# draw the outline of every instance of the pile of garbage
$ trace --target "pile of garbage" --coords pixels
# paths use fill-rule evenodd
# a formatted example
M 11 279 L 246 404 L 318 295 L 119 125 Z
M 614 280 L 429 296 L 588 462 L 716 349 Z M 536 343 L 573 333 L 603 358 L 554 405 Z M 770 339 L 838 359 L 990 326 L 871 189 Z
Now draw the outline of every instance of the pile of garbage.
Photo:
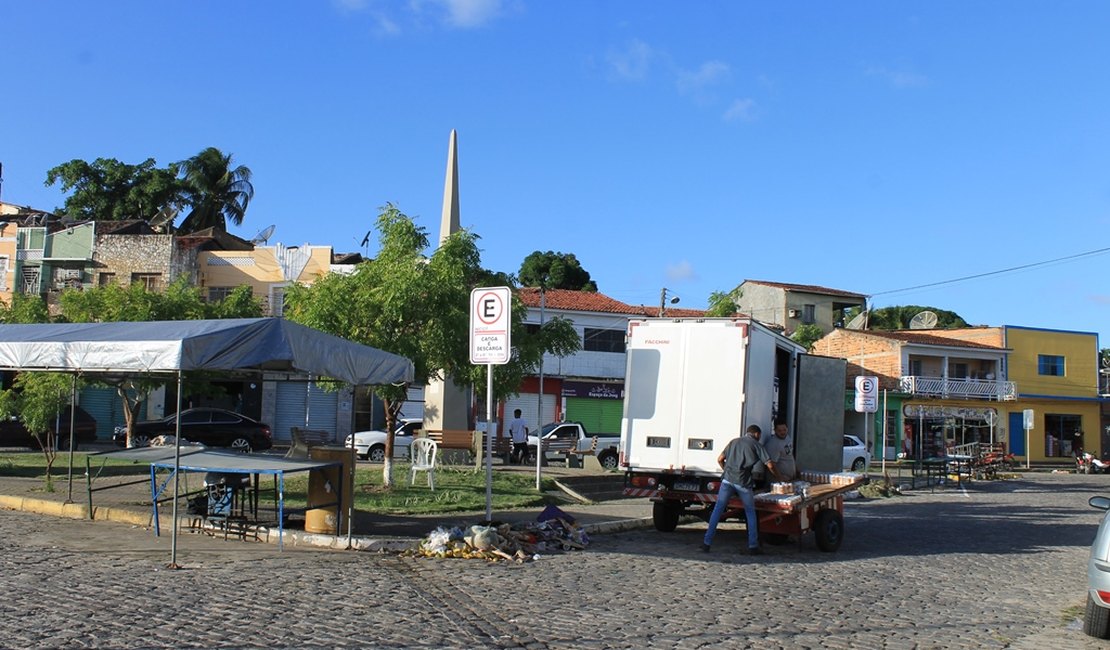
M 554 506 L 549 506 L 535 522 L 475 524 L 471 526 L 437 527 L 414 548 L 403 553 L 408 556 L 421 557 L 480 559 L 492 561 L 506 560 L 521 563 L 537 559 L 544 554 L 583 549 L 589 544 L 588 536 L 583 529 L 575 524 L 574 519 Z

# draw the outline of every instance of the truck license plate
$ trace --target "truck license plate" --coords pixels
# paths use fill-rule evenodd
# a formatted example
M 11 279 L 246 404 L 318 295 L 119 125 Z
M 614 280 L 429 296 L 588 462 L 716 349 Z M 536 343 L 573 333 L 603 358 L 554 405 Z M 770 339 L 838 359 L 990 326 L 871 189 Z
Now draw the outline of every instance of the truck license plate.
M 699 485 L 697 481 L 676 481 L 674 484 L 674 490 L 681 491 L 695 491 L 695 492 L 699 490 Z

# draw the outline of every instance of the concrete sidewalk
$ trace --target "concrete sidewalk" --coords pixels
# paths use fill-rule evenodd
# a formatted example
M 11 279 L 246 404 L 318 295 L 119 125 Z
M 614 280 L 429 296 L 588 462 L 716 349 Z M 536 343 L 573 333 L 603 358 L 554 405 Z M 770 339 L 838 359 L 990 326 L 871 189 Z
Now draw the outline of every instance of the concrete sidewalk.
M 0 508 L 68 518 L 117 522 L 154 530 L 149 481 L 94 492 L 91 518 L 83 467 L 79 474 L 75 468 L 72 490 L 66 478 L 55 479 L 55 492 L 46 492 L 42 478 L 0 477 Z M 283 545 L 379 551 L 398 551 L 412 546 L 439 526 L 468 526 L 486 521 L 486 512 L 459 512 L 423 515 L 389 515 L 360 511 L 355 511 L 350 538 L 344 525 L 340 535 L 317 534 L 288 528 L 284 531 Z M 646 499 L 621 499 L 589 503 L 574 502 L 569 499 L 556 505 L 590 534 L 601 534 L 651 526 L 651 503 Z M 514 523 L 535 521 L 545 507 L 493 511 L 493 522 Z M 259 526 L 251 528 L 246 538 L 278 544 L 278 530 Z M 544 468 L 545 476 L 557 478 L 584 475 L 585 469 Z M 160 506 L 159 526 L 165 535 L 171 530 L 172 520 L 168 503 Z M 143 478 L 139 476 L 98 478 L 93 486 L 100 488 Z M 183 506 L 179 506 L 179 522 L 183 529 L 189 527 L 197 518 L 183 514 Z M 534 471 L 522 466 L 497 471 Z

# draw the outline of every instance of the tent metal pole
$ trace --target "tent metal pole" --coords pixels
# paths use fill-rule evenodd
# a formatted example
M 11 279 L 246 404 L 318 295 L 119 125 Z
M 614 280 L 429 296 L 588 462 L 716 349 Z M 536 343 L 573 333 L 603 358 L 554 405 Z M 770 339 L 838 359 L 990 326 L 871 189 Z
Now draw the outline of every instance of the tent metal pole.
M 181 416 L 183 384 L 183 372 L 178 369 L 177 378 L 177 388 L 175 422 L 175 442 L 172 515 L 171 550 L 171 560 L 169 568 L 180 568 L 177 561 L 178 513 L 179 487 L 181 432 Z
M 71 409 L 70 418 L 68 480 L 68 494 L 66 503 L 73 503 L 73 474 L 74 452 L 75 443 L 76 397 L 77 375 L 72 375 L 71 390 L 71 399 L 70 403 Z M 58 437 L 56 433 L 55 439 Z

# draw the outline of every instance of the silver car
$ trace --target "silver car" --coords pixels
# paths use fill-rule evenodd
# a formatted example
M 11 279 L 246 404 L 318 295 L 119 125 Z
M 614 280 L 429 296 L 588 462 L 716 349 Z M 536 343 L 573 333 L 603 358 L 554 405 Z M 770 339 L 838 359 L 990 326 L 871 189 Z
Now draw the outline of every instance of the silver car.
M 1088 567 L 1088 590 L 1083 629 L 1086 634 L 1103 639 L 1110 638 L 1110 497 L 1102 496 L 1094 496 L 1089 499 L 1089 506 L 1105 511 L 1102 518 L 1094 541 L 1091 546 Z

